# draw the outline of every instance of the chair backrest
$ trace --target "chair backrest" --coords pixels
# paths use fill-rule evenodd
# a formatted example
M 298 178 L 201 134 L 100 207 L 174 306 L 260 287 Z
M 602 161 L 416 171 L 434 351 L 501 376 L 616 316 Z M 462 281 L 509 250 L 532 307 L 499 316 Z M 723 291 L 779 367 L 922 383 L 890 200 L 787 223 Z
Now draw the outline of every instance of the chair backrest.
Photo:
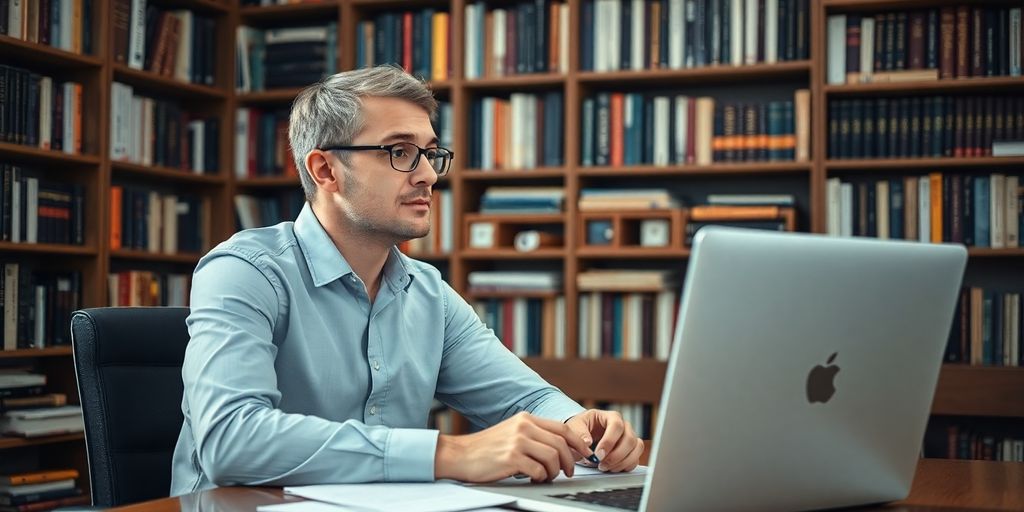
M 185 321 L 190 309 L 179 307 L 152 307 L 148 308 L 94 308 L 73 312 L 71 324 L 74 358 L 80 399 L 83 411 L 93 506 L 108 507 L 169 496 L 172 454 L 183 422 L 181 407 L 183 388 L 181 369 L 189 337 Z

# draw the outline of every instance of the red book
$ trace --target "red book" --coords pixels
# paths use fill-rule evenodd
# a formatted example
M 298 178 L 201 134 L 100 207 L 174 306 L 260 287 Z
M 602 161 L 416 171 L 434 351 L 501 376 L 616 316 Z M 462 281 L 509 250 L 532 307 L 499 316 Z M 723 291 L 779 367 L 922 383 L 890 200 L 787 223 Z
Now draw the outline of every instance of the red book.
M 611 137 L 610 146 L 610 164 L 613 166 L 622 166 L 624 162 L 624 93 L 613 93 L 610 97 L 610 133 Z
M 412 12 L 405 12 L 403 15 L 403 41 L 402 66 L 408 74 L 413 72 L 413 25 L 414 17 Z

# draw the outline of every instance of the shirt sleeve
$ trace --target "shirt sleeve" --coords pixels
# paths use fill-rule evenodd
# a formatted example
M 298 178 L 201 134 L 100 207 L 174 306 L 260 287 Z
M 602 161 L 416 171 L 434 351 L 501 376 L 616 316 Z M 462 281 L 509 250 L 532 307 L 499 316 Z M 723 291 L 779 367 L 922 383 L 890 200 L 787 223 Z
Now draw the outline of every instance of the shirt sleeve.
M 433 481 L 437 431 L 370 426 L 355 420 L 336 422 L 313 416 L 287 413 L 277 408 L 281 398 L 275 368 L 277 346 L 273 343 L 275 328 L 283 328 L 282 312 L 287 311 L 287 296 L 272 272 L 236 255 L 219 255 L 202 260 L 194 275 L 188 328 L 191 338 L 182 368 L 185 408 L 196 449 L 197 462 L 210 481 L 218 485 L 292 485 L 389 481 Z
M 476 425 L 482 427 L 491 426 L 521 411 L 557 421 L 564 421 L 585 409 L 543 379 L 503 345 L 492 330 L 483 323 L 465 300 L 445 283 L 443 292 L 445 307 L 445 338 L 437 390 L 438 399 L 456 409 Z

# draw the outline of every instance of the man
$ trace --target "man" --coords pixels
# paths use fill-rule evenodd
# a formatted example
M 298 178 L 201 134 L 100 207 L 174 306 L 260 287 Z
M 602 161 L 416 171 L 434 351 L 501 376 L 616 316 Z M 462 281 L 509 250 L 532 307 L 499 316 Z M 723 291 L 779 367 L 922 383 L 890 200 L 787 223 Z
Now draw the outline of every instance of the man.
M 538 482 L 573 472 L 574 461 L 596 452 L 602 471 L 628 471 L 636 467 L 644 446 L 620 414 L 584 409 L 544 381 L 506 349 L 433 267 L 407 258 L 396 249 L 396 243 L 428 234 L 431 188 L 450 166 L 451 152 L 439 147 L 430 123 L 437 103 L 422 82 L 390 66 L 334 74 L 300 93 L 292 106 L 289 135 L 307 202 L 295 222 L 240 232 L 202 258 L 194 274 L 188 327 L 191 337 L 184 363 L 184 422 L 173 458 L 172 496 L 220 485 L 292 485 L 348 482 L 457 480 L 484 483 L 523 473 Z M 468 435 L 441 435 L 424 427 L 435 396 L 486 429 Z

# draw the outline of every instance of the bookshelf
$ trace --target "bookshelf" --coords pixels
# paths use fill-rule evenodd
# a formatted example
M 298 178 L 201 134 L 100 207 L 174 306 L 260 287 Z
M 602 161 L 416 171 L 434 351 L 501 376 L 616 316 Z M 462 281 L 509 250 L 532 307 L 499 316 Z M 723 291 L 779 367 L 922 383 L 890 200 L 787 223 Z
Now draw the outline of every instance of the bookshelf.
M 682 268 L 690 250 L 634 247 L 622 250 L 580 246 L 583 214 L 575 202 L 582 188 L 609 188 L 645 185 L 691 190 L 698 203 L 707 193 L 767 191 L 795 195 L 798 230 L 822 233 L 827 229 L 826 181 L 832 177 L 925 175 L 935 171 L 981 174 L 1022 168 L 1024 157 L 829 159 L 826 150 L 829 100 L 897 96 L 1019 94 L 1024 87 L 1023 78 L 1002 76 L 908 82 L 832 84 L 828 83 L 827 20 L 834 13 L 864 13 L 958 5 L 950 0 L 827 0 L 808 2 L 807 55 L 771 63 L 606 71 L 583 69 L 583 42 L 579 30 L 589 0 L 566 0 L 568 19 L 567 70 L 466 78 L 466 0 L 335 0 L 275 6 L 241 6 L 239 2 L 211 0 L 151 0 L 147 3 L 165 9 L 186 9 L 213 20 L 216 28 L 210 52 L 215 61 L 213 83 L 191 83 L 128 65 L 113 56 L 115 0 L 93 0 L 92 53 L 80 54 L 0 35 L 5 64 L 82 84 L 82 152 L 71 153 L 0 142 L 0 160 L 36 169 L 54 180 L 83 185 L 87 212 L 83 245 L 0 243 L 3 262 L 36 260 L 81 272 L 81 307 L 108 305 L 107 276 L 130 270 L 189 274 L 202 252 L 170 253 L 111 248 L 111 185 L 122 185 L 198 196 L 208 203 L 209 221 L 202 227 L 208 248 L 236 231 L 235 196 L 242 194 L 272 198 L 298 189 L 298 177 L 239 172 L 234 129 L 239 108 L 285 112 L 300 88 L 236 91 L 236 29 L 242 25 L 262 29 L 337 23 L 336 68 L 352 69 L 357 63 L 357 26 L 384 14 L 429 9 L 449 13 L 448 76 L 428 82 L 439 98 L 451 103 L 455 120 L 452 131 L 456 156 L 452 173 L 437 186 L 452 191 L 454 249 L 413 255 L 440 267 L 452 285 L 469 299 L 516 298 L 523 295 L 469 293 L 468 274 L 474 270 L 533 269 L 558 270 L 564 277 L 558 295 L 565 296 L 566 360 L 527 358 L 527 364 L 586 404 L 605 401 L 657 403 L 666 363 L 655 360 L 580 359 L 576 357 L 580 298 L 575 276 L 586 270 L 604 268 Z M 607 165 L 582 166 L 583 102 L 599 93 L 688 94 L 732 101 L 741 96 L 786 100 L 799 88 L 810 91 L 810 152 L 807 161 L 775 161 Z M 111 147 L 112 83 L 129 84 L 136 95 L 164 100 L 220 121 L 217 168 L 202 174 L 112 158 Z M 564 121 L 561 165 L 497 170 L 470 168 L 470 115 L 474 100 L 520 93 L 561 92 Z M 477 213 L 481 194 L 490 186 L 563 186 L 566 205 L 555 221 L 563 228 L 563 246 L 524 254 L 511 249 L 469 250 L 465 244 L 465 215 Z M 1006 419 L 1017 436 L 1023 436 L 1024 398 L 1010 391 L 1024 388 L 1023 370 L 946 364 L 932 411 L 937 415 Z M 86 475 L 81 437 L 63 436 L 23 443 L 0 437 L 0 450 L 28 460 L 27 464 L 72 464 Z M 0 362 L 32 365 L 52 378 L 48 387 L 77 399 L 69 349 L 56 347 L 0 352 Z M 971 248 L 968 279 L 982 284 L 1006 280 L 1024 291 L 1019 271 L 1024 249 Z M 498 0 L 487 6 L 512 10 L 523 1 Z M 518 224 L 530 220 L 516 215 L 502 220 Z M 982 5 L 1009 6 L 1007 2 L 993 0 Z

